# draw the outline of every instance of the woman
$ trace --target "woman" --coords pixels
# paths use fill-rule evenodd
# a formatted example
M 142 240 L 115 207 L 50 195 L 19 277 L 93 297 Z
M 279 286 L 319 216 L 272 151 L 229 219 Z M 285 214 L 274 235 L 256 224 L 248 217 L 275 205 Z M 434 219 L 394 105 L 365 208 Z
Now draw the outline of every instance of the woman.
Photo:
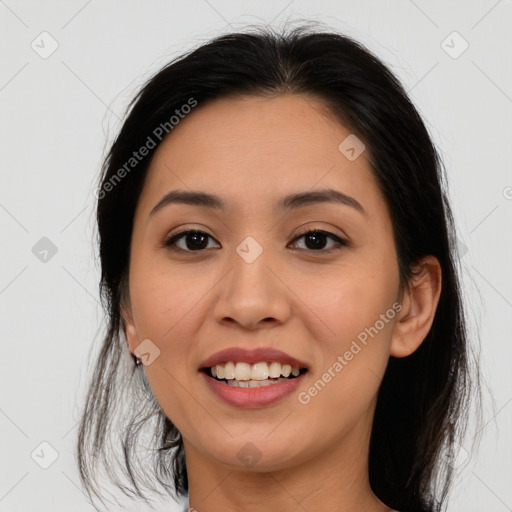
M 78 443 L 81 479 L 90 495 L 102 496 L 94 474 L 100 457 L 111 479 L 126 495 L 148 500 L 144 490 L 188 498 L 191 511 L 254 510 L 433 511 L 445 508 L 457 438 L 465 425 L 470 385 L 465 319 L 459 286 L 453 219 L 444 188 L 441 161 L 419 114 L 392 73 L 362 45 L 345 36 L 302 28 L 279 34 L 267 29 L 224 35 L 171 62 L 147 82 L 132 103 L 130 111 L 106 159 L 97 195 L 102 295 L 110 320 L 83 412 Z M 122 461 L 106 450 L 120 445 Z

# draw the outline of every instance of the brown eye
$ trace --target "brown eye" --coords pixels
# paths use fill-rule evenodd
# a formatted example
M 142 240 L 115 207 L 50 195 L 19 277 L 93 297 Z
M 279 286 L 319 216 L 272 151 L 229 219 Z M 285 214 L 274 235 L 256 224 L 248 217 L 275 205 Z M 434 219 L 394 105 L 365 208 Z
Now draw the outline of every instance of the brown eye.
M 323 230 L 313 229 L 305 232 L 294 240 L 298 240 L 303 238 L 306 246 L 305 249 L 317 252 L 330 252 L 334 249 L 348 245 L 347 241 L 329 232 Z M 331 246 L 326 249 L 324 247 L 328 238 L 335 242 L 333 246 Z
M 176 234 L 167 239 L 164 245 L 173 249 L 188 252 L 197 252 L 208 248 L 208 238 L 214 239 L 211 236 L 204 232 L 196 230 L 187 230 Z M 176 243 L 182 241 L 183 238 L 184 243 L 181 247 Z
M 293 241 L 304 239 L 305 247 L 298 247 L 305 250 L 322 253 L 327 253 L 337 249 L 343 246 L 348 246 L 348 242 L 334 234 L 323 230 L 314 229 L 304 232 Z M 173 235 L 164 242 L 164 246 L 176 251 L 191 252 L 200 252 L 208 248 L 208 239 L 214 240 L 209 234 L 198 230 L 187 230 Z M 330 247 L 324 248 L 330 239 L 333 243 Z

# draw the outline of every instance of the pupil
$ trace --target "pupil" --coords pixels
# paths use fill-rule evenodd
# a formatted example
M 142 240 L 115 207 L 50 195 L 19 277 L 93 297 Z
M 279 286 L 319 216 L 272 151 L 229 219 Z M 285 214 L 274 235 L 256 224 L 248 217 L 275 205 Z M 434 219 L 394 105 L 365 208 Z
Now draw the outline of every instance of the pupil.
M 325 243 L 325 235 L 321 233 L 313 233 L 306 236 L 306 245 L 311 249 L 321 249 L 322 247 Z M 313 240 L 313 244 L 308 244 L 307 241 L 309 240 Z M 311 248 L 310 245 L 314 245 Z
M 187 247 L 189 250 L 200 249 L 204 249 L 207 245 L 207 238 L 204 234 L 200 233 L 193 233 L 186 236 L 187 243 Z M 319 250 L 324 246 L 325 242 L 326 235 L 319 233 L 311 233 L 306 236 L 306 244 L 308 248 L 313 249 Z M 191 239 L 193 240 L 192 244 L 189 243 Z
M 193 234 L 189 234 L 186 238 L 187 242 L 187 248 L 191 250 L 196 249 L 201 249 L 206 247 L 207 245 L 206 237 L 204 234 L 198 233 L 191 233 Z M 198 239 L 202 239 L 202 243 L 199 243 L 199 246 L 193 244 L 196 244 Z M 189 243 L 190 239 L 196 240 L 191 244 Z

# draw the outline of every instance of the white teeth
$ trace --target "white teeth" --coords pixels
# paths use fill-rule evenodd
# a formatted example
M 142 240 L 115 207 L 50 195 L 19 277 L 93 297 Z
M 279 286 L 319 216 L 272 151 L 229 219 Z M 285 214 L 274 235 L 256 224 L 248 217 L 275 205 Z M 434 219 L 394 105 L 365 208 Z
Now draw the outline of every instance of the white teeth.
M 254 388 L 263 386 L 267 386 L 270 385 L 270 381 L 264 380 L 260 381 L 252 380 L 251 380 L 247 382 L 249 382 L 249 386 L 250 388 Z
M 279 378 L 281 374 L 281 364 L 277 362 L 272 362 L 269 366 L 269 377 L 274 378 Z
M 227 384 L 232 387 L 238 387 L 251 388 L 262 387 L 276 384 L 281 382 L 289 380 L 285 378 L 280 378 L 274 381 L 273 380 L 253 381 L 254 380 L 246 381 L 238 381 L 235 379 L 231 380 L 227 380 Z
M 224 378 L 227 379 L 234 379 L 235 377 L 235 365 L 233 362 L 229 362 L 225 364 L 224 369 Z
M 251 364 L 244 362 L 230 362 L 223 364 L 218 364 L 210 368 L 211 375 L 219 379 L 225 379 L 229 381 L 237 381 L 245 384 L 247 381 L 274 382 L 266 379 L 276 379 L 282 377 L 286 378 L 292 375 L 296 378 L 300 373 L 300 367 L 293 367 L 288 364 L 282 364 L 278 362 L 262 362 Z
M 290 374 L 292 370 L 292 368 L 290 365 L 286 364 L 284 365 L 282 365 L 281 372 L 281 373 L 284 377 L 288 377 Z
M 236 364 L 234 378 L 239 381 L 245 380 L 250 380 L 251 376 L 251 366 L 247 363 L 241 362 L 237 362 Z M 223 365 L 217 365 L 217 369 L 221 366 Z
M 252 380 L 265 380 L 267 379 L 269 375 L 269 371 L 268 364 L 265 362 L 260 362 L 262 363 L 257 363 L 252 365 L 251 381 Z

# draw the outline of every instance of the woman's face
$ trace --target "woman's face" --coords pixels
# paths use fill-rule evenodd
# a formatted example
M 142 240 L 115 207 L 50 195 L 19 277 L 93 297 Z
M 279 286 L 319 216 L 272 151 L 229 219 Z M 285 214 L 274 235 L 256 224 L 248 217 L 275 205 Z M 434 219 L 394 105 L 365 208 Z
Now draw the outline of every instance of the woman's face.
M 323 103 L 313 97 L 288 94 L 269 98 L 250 96 L 217 100 L 197 107 L 174 128 L 155 153 L 136 211 L 131 247 L 129 275 L 129 304 L 124 311 L 130 348 L 133 352 L 144 339 L 145 373 L 158 403 L 183 436 L 188 464 L 193 461 L 230 468 L 250 468 L 254 471 L 278 470 L 309 462 L 320 455 L 337 460 L 357 459 L 364 462 L 378 389 L 388 361 L 399 310 L 399 275 L 391 221 L 387 206 L 369 166 L 368 153 L 350 131 L 323 112 Z M 228 402 L 212 390 L 201 367 L 213 354 L 229 348 L 277 349 L 308 367 L 292 391 L 269 403 L 265 397 L 271 387 L 290 386 L 290 381 L 259 388 L 229 388 L 226 394 L 238 403 Z M 168 201 L 151 212 L 170 191 L 197 191 L 219 197 L 224 208 Z M 294 201 L 279 207 L 285 197 L 296 194 L 309 194 L 329 189 L 350 197 L 349 201 Z M 184 230 L 199 230 L 204 237 L 184 236 L 166 247 L 165 241 Z M 302 236 L 307 230 L 317 231 L 316 235 Z

